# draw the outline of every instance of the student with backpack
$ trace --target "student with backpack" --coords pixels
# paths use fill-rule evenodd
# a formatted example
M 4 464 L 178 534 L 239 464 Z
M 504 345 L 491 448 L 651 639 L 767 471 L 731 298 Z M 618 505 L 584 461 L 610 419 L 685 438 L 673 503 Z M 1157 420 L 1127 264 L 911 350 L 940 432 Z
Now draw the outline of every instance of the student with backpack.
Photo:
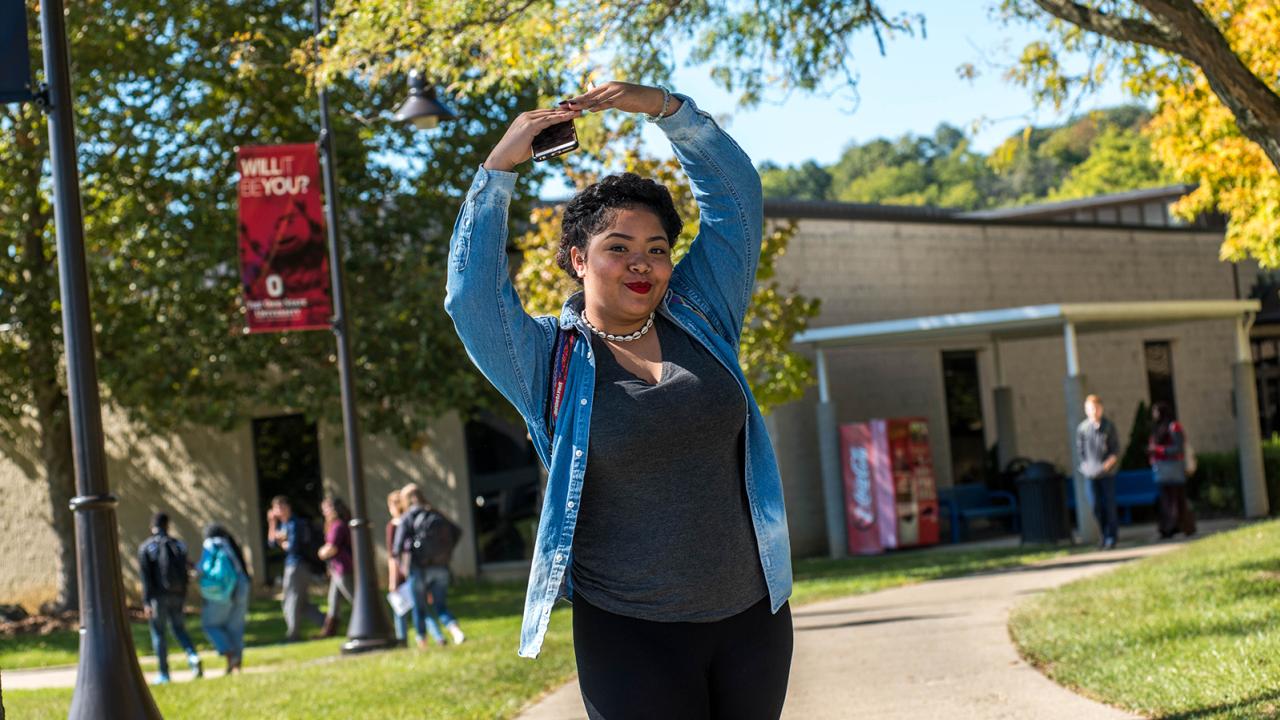
M 401 558 L 400 566 L 408 568 L 408 579 L 413 591 L 413 618 L 420 648 L 427 647 L 427 635 L 435 645 L 444 645 L 445 641 L 436 620 L 443 625 L 455 644 L 461 644 L 466 638 L 455 618 L 447 611 L 446 594 L 450 578 L 449 563 L 453 550 L 461 536 L 461 529 L 427 502 L 419 486 L 413 482 L 401 489 L 401 497 L 407 509 L 397 529 L 394 544 Z
M 152 645 L 158 661 L 157 685 L 170 682 L 166 629 L 170 629 L 186 653 L 189 666 L 195 678 L 203 677 L 202 663 L 192 641 L 185 628 L 184 605 L 189 577 L 189 562 L 185 544 L 168 534 L 169 518 L 166 513 L 158 512 L 151 519 L 151 535 L 139 546 L 138 557 L 146 616 L 148 620 Z
M 315 563 L 320 563 L 319 573 L 323 578 L 323 564 L 316 555 L 319 545 L 315 539 L 316 533 L 307 519 L 294 514 L 287 498 L 282 495 L 273 498 L 267 514 L 268 539 L 271 546 L 282 548 L 286 553 L 283 580 L 282 608 L 286 625 L 286 639 L 291 642 L 300 639 L 299 619 L 303 616 L 318 626 L 324 626 L 325 615 L 310 601 L 309 592 Z
M 223 526 L 215 523 L 206 526 L 203 533 L 204 538 L 199 566 L 199 588 L 203 601 L 201 621 L 202 627 L 219 654 L 226 658 L 226 675 L 241 670 L 244 645 L 244 635 L 251 583 L 243 553 L 238 543 Z

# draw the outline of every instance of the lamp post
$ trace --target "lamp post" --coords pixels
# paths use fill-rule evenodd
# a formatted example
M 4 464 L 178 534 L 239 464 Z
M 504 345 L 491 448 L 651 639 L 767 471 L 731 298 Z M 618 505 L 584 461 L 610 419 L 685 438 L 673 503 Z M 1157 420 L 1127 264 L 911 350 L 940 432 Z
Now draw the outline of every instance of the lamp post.
M 81 632 L 76 683 L 69 714 L 73 720 L 105 717 L 149 720 L 161 718 L 141 672 L 125 611 L 115 507 L 119 500 L 109 492 L 89 301 L 81 201 L 78 173 L 63 0 L 42 0 L 40 12 L 44 67 L 48 86 L 43 101 L 48 113 L 56 238 L 74 468 L 77 494 L 69 503 L 75 515 Z
M 355 568 L 351 618 L 348 625 L 347 640 L 342 647 L 343 653 L 355 653 L 389 648 L 397 644 L 381 601 L 375 577 L 372 543 L 367 517 L 361 448 L 355 404 L 344 280 L 343 259 L 338 231 L 338 198 L 336 188 L 335 156 L 326 88 L 318 83 L 322 130 L 318 141 L 325 197 L 325 207 L 334 309 L 332 328 L 336 338 L 347 470 L 352 516 L 350 524 Z M 313 0 L 313 14 L 317 47 L 323 27 L 323 12 L 320 0 Z
M 342 646 L 343 653 L 354 653 L 388 648 L 397 645 L 387 618 L 375 578 L 372 542 L 368 524 L 363 471 L 352 376 L 350 343 L 341 246 L 338 227 L 339 220 L 335 155 L 326 88 L 318 85 L 322 128 L 319 141 L 322 174 L 325 196 L 326 221 L 334 307 L 332 326 L 336 337 L 347 468 L 352 515 L 350 523 L 355 571 L 352 613 L 347 632 L 348 641 Z M 429 114 L 435 121 L 452 118 L 452 114 L 423 89 L 419 79 L 419 94 L 411 97 L 402 109 L 412 103 L 415 122 L 429 122 L 421 119 Z M 313 0 L 313 13 L 317 46 L 323 29 L 323 9 L 320 0 Z

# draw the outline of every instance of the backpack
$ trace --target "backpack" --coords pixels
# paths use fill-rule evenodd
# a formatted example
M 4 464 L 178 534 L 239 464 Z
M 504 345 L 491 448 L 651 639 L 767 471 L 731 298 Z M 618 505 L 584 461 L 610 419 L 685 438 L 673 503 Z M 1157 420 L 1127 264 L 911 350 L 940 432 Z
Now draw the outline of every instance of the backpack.
M 298 545 L 298 552 L 312 573 L 318 576 L 325 576 L 327 563 L 319 557 L 319 550 L 323 543 L 323 534 L 319 532 L 308 518 L 302 517 L 296 517 L 297 523 L 295 531 L 295 541 Z
M 441 513 L 416 507 L 410 513 L 408 530 L 406 534 L 404 551 L 409 553 L 413 567 L 447 566 L 461 535 L 461 529 Z
M 223 602 L 230 600 L 238 582 L 240 573 L 237 560 L 226 543 L 214 538 L 205 541 L 199 568 L 199 589 L 201 596 L 210 601 Z
M 180 541 L 168 536 L 154 536 L 148 548 L 148 554 L 156 564 L 156 575 L 160 588 L 170 595 L 185 595 L 189 577 L 187 554 L 185 547 Z

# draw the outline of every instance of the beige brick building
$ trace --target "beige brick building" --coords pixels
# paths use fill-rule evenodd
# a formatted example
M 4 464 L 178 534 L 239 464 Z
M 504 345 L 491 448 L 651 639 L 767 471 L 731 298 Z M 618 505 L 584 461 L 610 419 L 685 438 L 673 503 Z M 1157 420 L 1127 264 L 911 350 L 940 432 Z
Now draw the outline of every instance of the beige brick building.
M 799 230 L 779 268 L 780 281 L 822 301 L 822 312 L 810 327 L 828 327 L 883 320 L 1058 303 L 1233 299 L 1247 293 L 1258 271 L 1251 266 L 1235 266 L 1217 259 L 1224 232 L 1207 220 L 1196 227 L 1172 225 L 1164 208 L 1184 189 L 1176 187 L 1011 211 L 954 215 L 932 210 L 818 203 L 768 202 L 765 213 L 773 219 L 796 219 Z M 923 416 L 929 420 L 934 469 L 939 486 L 983 478 L 975 465 L 997 440 L 992 390 L 997 384 L 993 344 L 959 340 L 828 351 L 825 359 L 838 424 L 883 417 Z M 1171 367 L 1172 400 L 1198 450 L 1227 451 L 1236 447 L 1231 375 L 1235 354 L 1235 321 L 1214 319 L 1079 336 L 1079 354 L 1086 392 L 1101 394 L 1124 442 L 1139 401 L 1151 402 L 1153 373 Z M 1066 369 L 1062 338 L 1002 341 L 998 353 L 1004 384 L 1012 389 L 1017 454 L 1069 467 L 1063 386 Z M 816 389 L 803 400 L 777 409 L 769 420 L 784 479 L 794 552 L 798 555 L 821 554 L 827 547 L 815 411 Z M 971 438 L 949 427 L 948 383 L 978 388 Z

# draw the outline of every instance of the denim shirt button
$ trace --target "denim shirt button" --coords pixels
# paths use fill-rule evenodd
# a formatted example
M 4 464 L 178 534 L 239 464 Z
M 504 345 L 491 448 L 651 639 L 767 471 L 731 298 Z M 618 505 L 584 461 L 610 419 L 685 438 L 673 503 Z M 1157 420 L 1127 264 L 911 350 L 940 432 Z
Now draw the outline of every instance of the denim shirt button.
M 560 563 L 563 559 L 563 555 L 559 553 L 558 552 L 555 556 L 555 561 Z
M 580 401 L 580 405 L 585 406 L 588 402 L 586 398 L 582 398 Z
M 571 509 L 574 507 L 574 502 L 571 500 L 567 502 L 567 507 Z
M 581 449 L 577 449 L 573 452 L 575 457 L 580 457 L 583 455 L 583 451 Z

